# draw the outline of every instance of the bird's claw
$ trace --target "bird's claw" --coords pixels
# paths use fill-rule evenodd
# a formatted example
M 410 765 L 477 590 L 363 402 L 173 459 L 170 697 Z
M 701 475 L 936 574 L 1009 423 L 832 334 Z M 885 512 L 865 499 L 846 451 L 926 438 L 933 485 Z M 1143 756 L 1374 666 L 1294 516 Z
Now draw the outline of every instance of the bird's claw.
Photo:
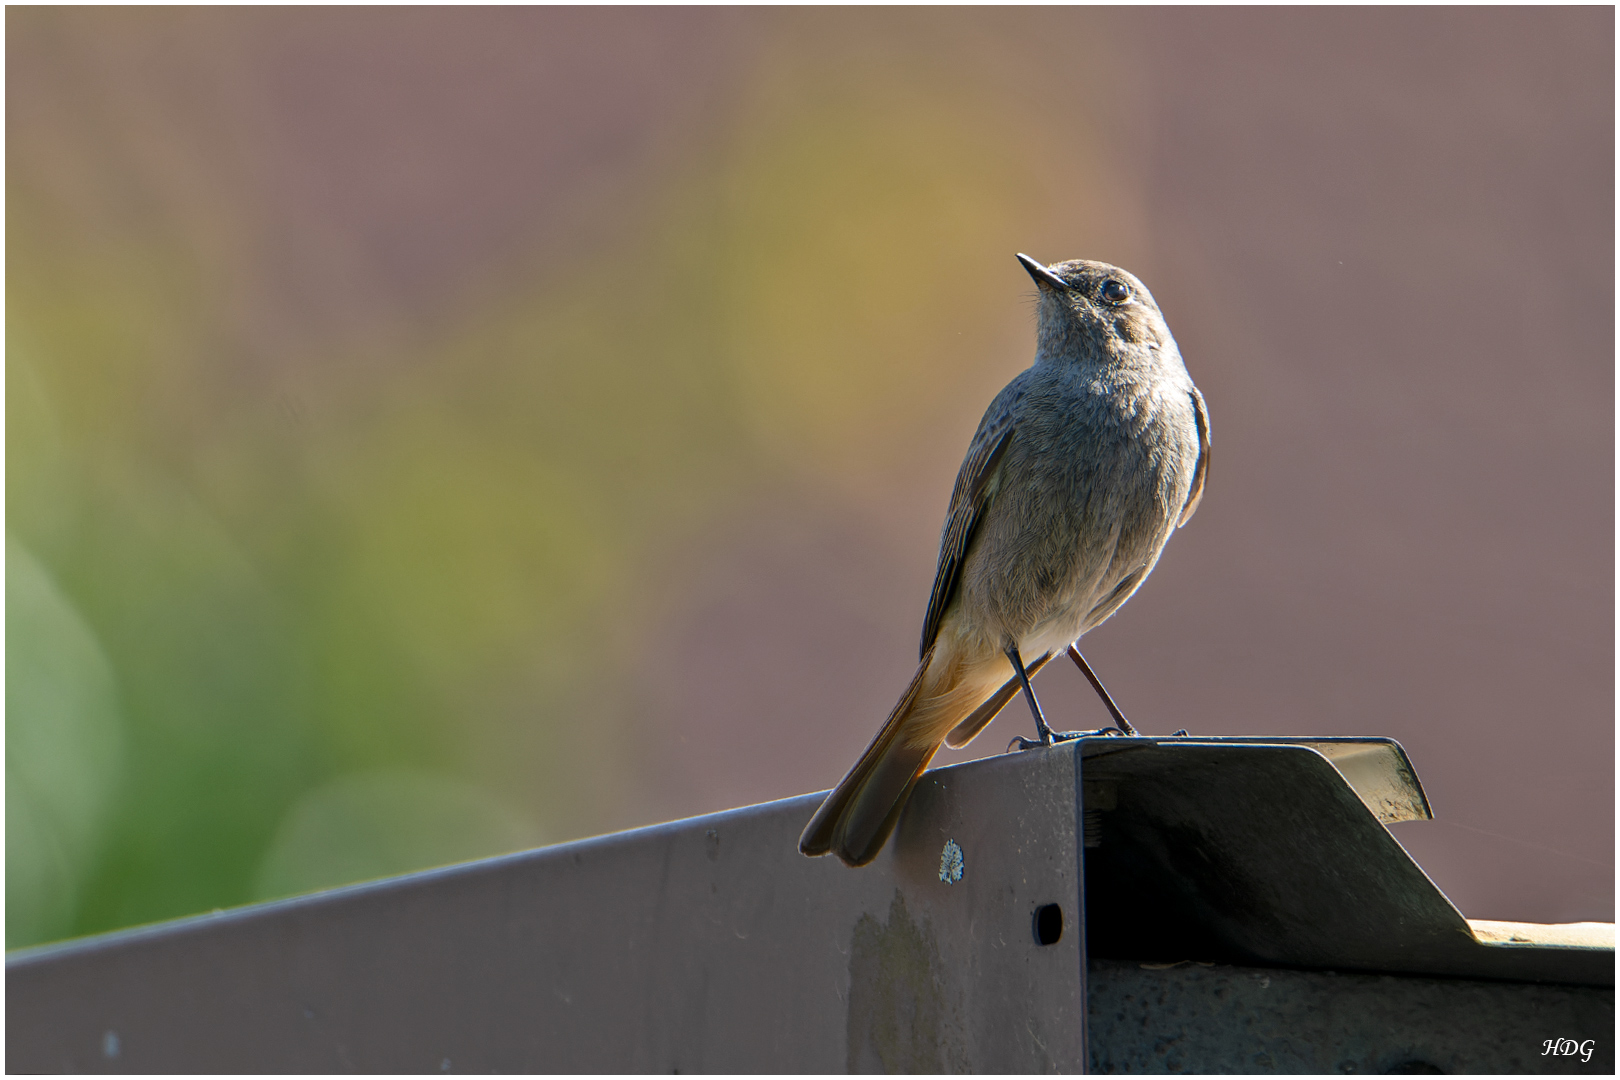
M 1088 737 L 1125 737 L 1126 733 L 1115 727 L 1111 726 L 1092 730 L 1080 731 L 1048 731 L 1045 738 L 1032 740 L 1022 737 L 1016 737 L 1008 744 L 1007 753 L 1011 752 L 1015 749 L 1021 751 L 1052 746 L 1059 742 L 1070 741 Z

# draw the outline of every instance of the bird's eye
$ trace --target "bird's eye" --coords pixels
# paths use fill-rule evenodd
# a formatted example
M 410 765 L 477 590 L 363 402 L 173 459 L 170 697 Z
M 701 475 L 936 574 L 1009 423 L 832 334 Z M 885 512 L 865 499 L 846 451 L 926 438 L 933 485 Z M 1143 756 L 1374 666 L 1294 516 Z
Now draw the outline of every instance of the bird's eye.
M 1117 280 L 1109 279 L 1103 285 L 1101 291 L 1102 299 L 1111 304 L 1121 304 L 1130 297 L 1130 290 L 1125 284 Z

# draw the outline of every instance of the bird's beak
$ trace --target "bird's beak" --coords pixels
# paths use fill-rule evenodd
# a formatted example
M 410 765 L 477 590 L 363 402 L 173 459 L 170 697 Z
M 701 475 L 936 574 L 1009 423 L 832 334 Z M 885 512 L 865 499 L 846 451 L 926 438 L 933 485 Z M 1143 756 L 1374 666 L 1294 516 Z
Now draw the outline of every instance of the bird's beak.
M 1067 290 L 1070 286 L 1064 280 L 1038 261 L 1019 252 L 1016 257 L 1039 286 L 1043 284 L 1059 290 Z

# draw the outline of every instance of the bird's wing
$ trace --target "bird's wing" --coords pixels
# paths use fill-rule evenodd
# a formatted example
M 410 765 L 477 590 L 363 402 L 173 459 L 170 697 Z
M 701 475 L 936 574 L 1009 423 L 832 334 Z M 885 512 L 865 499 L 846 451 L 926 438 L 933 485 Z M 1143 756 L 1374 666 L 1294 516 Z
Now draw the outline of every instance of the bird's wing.
M 994 478 L 1015 433 L 1010 400 L 1005 407 L 995 411 L 982 422 L 957 477 L 945 523 L 936 573 L 922 632 L 920 653 L 925 655 L 936 639 L 944 613 L 956 590 L 966 553 L 978 525 L 994 491 Z
M 1195 421 L 1199 442 L 1199 455 L 1196 463 L 1192 482 L 1187 499 L 1177 524 L 1178 528 L 1186 524 L 1196 510 L 1203 494 L 1210 458 L 1210 431 L 1206 405 L 1199 390 L 1193 386 L 1190 396 L 1195 412 Z

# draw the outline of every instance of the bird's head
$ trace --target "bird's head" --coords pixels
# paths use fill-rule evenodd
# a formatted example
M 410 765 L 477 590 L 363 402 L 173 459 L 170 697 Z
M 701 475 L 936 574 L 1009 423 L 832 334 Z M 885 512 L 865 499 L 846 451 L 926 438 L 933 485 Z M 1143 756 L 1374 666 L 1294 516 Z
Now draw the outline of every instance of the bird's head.
M 1079 259 L 1045 265 L 1021 253 L 1017 257 L 1039 287 L 1037 356 L 1055 358 L 1095 359 L 1101 362 L 1167 346 L 1173 347 L 1173 339 L 1150 292 L 1134 275 L 1110 264 Z

